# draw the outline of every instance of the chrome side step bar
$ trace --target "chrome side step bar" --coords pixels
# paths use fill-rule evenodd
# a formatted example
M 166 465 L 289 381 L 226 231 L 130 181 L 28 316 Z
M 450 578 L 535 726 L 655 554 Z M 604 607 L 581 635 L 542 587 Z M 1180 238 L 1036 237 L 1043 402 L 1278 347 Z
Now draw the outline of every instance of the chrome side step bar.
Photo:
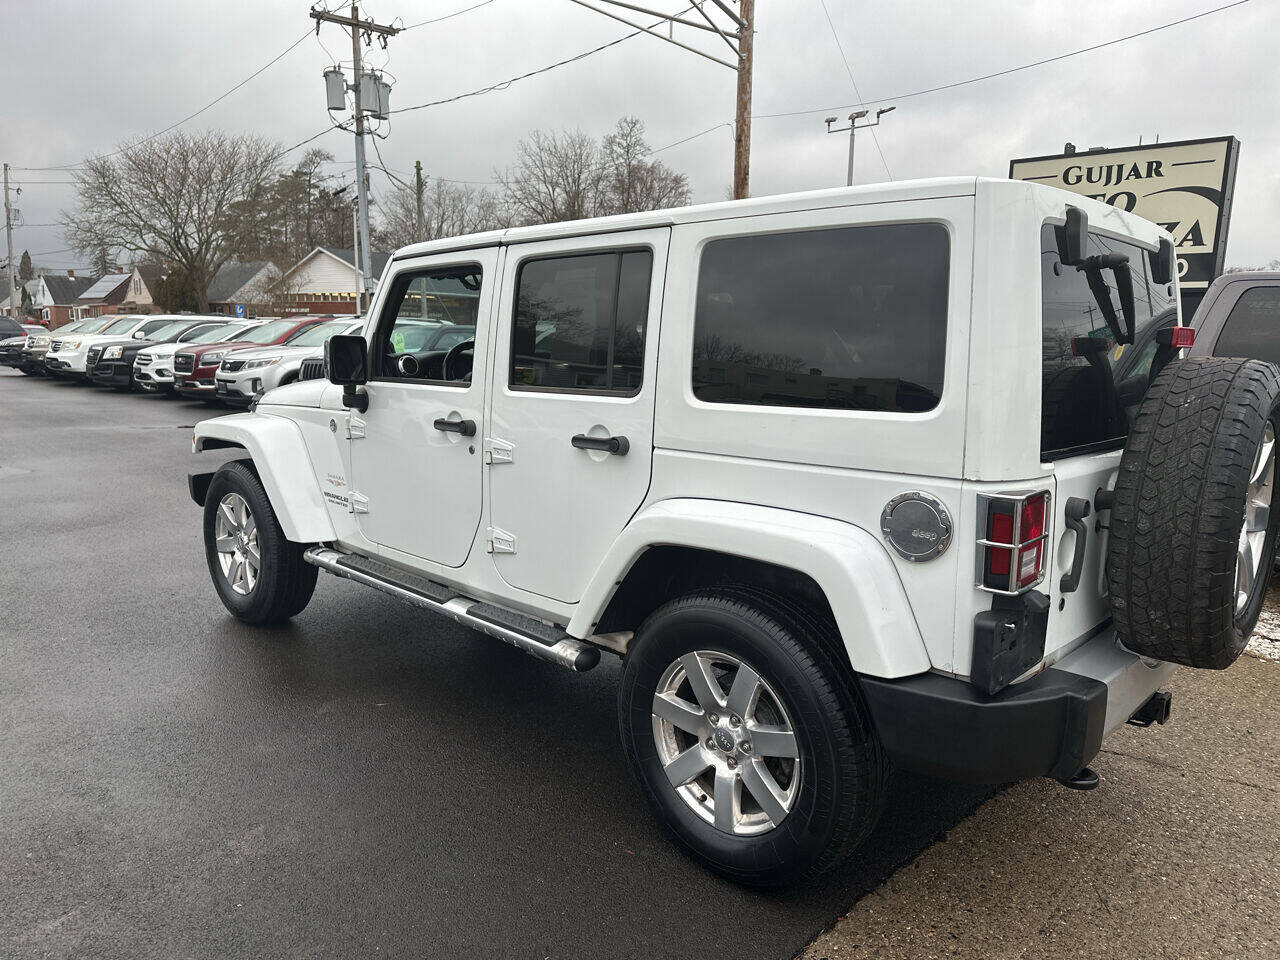
M 558 628 L 514 613 L 504 617 L 501 608 L 459 595 L 444 585 L 409 574 L 380 561 L 346 554 L 326 547 L 311 547 L 303 553 L 306 561 L 331 573 L 374 588 L 412 604 L 444 615 L 463 625 L 501 640 L 537 657 L 582 673 L 596 666 L 600 658 L 600 648 L 568 635 Z M 531 629 L 519 628 L 526 622 Z

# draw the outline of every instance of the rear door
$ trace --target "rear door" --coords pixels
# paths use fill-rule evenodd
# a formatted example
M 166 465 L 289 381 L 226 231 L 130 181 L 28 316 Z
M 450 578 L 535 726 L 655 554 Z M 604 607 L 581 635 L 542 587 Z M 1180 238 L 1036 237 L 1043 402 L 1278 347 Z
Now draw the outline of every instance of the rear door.
M 1055 600 L 1046 638 L 1046 654 L 1092 633 L 1110 616 L 1104 569 L 1106 530 L 1092 508 L 1097 490 L 1112 488 L 1130 424 L 1149 384 L 1155 348 L 1154 328 L 1175 322 L 1177 313 L 1171 286 L 1154 284 L 1145 247 L 1090 233 L 1088 254 L 1122 253 L 1129 257 L 1135 296 L 1135 343 L 1118 344 L 1083 273 L 1060 263 L 1053 225 L 1045 224 L 1041 234 L 1042 342 L 1042 385 L 1041 459 L 1053 468 L 1053 547 L 1045 590 Z M 1077 541 L 1083 535 L 1084 543 L 1078 588 L 1063 592 L 1062 577 L 1073 570 Z M 1067 516 L 1073 502 L 1089 504 L 1089 513 L 1073 532 Z M 1111 271 L 1103 271 L 1116 313 L 1121 313 Z
M 508 247 L 497 333 L 489 430 L 486 445 L 491 517 L 488 544 L 499 574 L 512 586 L 565 602 L 577 602 L 598 562 L 646 496 L 650 478 L 658 324 L 670 231 L 663 228 L 589 238 L 524 244 Z

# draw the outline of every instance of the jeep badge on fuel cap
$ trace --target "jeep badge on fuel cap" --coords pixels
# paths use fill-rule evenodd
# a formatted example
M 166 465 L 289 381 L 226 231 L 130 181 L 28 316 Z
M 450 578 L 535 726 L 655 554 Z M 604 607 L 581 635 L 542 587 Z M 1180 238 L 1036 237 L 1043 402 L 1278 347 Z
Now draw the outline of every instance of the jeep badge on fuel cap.
M 910 562 L 925 562 L 938 556 L 946 550 L 952 538 L 952 523 L 945 506 L 936 498 L 926 493 L 912 491 L 897 495 L 886 504 L 881 516 L 881 529 L 886 539 L 898 554 Z

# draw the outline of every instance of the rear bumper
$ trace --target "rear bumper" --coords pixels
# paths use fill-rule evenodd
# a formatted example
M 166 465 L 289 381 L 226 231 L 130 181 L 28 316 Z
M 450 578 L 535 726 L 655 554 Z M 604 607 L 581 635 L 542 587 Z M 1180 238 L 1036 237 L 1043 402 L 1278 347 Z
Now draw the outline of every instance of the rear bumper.
M 1040 776 L 1069 779 L 1096 757 L 1104 737 L 1131 717 L 1174 671 L 1174 665 L 1145 660 L 1120 647 L 1110 628 L 1036 676 L 987 697 L 965 681 L 932 673 L 898 680 L 859 678 L 881 740 L 895 764 L 904 769 L 955 781 L 993 784 Z

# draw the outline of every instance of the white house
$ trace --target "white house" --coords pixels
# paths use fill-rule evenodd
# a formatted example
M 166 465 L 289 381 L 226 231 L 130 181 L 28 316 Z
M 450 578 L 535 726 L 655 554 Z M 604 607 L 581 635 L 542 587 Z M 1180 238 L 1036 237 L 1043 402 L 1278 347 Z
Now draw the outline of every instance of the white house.
M 318 247 L 284 273 L 276 287 L 277 295 L 283 303 L 283 313 L 357 313 L 360 277 L 352 250 L 327 247 Z M 376 282 L 391 255 L 375 252 L 372 256 L 371 270 Z

